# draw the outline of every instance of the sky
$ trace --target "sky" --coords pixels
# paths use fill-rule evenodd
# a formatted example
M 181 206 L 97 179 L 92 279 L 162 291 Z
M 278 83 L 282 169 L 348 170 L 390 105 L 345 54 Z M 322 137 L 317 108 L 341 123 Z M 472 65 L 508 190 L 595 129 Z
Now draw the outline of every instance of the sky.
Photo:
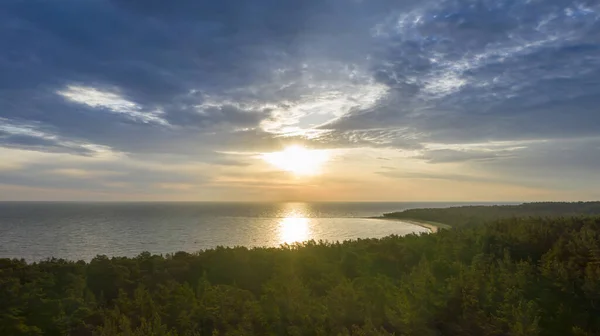
M 510 201 L 600 199 L 600 2 L 596 0 L 497 0 L 475 1 L 445 0 L 302 0 L 232 0 L 210 1 L 186 0 L 2 0 L 0 4 L 0 200 L 121 201 Z

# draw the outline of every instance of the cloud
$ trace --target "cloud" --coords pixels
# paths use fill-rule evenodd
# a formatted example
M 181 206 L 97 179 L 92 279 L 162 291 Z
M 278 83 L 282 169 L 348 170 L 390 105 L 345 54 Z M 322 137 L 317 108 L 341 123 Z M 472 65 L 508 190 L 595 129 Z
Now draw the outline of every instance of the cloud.
M 58 168 L 53 170 L 49 171 L 49 173 L 73 178 L 96 178 L 108 176 L 121 175 L 125 174 L 122 172 L 114 171 L 92 170 L 87 170 L 75 168 Z
M 600 137 L 549 141 L 530 145 L 526 148 L 514 153 L 515 155 L 505 159 L 487 162 L 480 162 L 481 168 L 496 176 L 500 176 L 507 179 L 536 181 L 560 188 L 575 190 L 592 190 L 600 188 L 600 180 L 596 177 L 600 161 Z
M 0 16 L 0 147 L 45 153 L 63 153 L 90 158 L 112 154 L 137 160 L 171 165 L 204 163 L 224 168 L 248 167 L 248 162 L 222 153 L 276 151 L 289 144 L 300 143 L 316 148 L 368 148 L 416 152 L 412 159 L 430 164 L 445 163 L 462 164 L 498 174 L 523 167 L 533 170 L 547 161 L 587 172 L 595 167 L 585 155 L 597 151 L 585 140 L 600 137 L 600 34 L 600 4 L 595 1 L 473 1 L 459 0 L 393 1 L 310 0 L 295 2 L 270 0 L 180 1 L 175 5 L 162 1 L 65 0 L 61 2 L 4 0 Z M 522 142 L 521 149 L 463 147 L 500 142 Z M 186 179 L 165 182 L 151 174 L 162 187 L 175 190 L 189 183 Z M 558 155 L 542 141 L 559 146 L 566 143 L 575 156 Z M 55 182 L 60 176 L 44 175 Z M 22 183 L 33 186 L 20 174 Z M 559 156 L 570 163 L 554 161 Z
M 598 102 L 600 59 L 597 55 L 598 4 L 586 2 L 481 2 L 473 5 L 465 1 L 441 1 L 407 2 L 401 6 L 390 1 L 359 2 L 307 1 L 297 6 L 265 0 L 250 6 L 242 1 L 227 1 L 227 5 L 181 2 L 177 7 L 157 2 L 142 6 L 129 2 L 98 0 L 85 2 L 67 1 L 51 5 L 42 1 L 19 2 L 10 0 L 2 10 L 4 45 L 0 66 L 4 73 L 0 103 L 5 118 L 41 122 L 54 129 L 59 135 L 128 151 L 129 138 L 113 133 L 157 134 L 161 141 L 178 141 L 201 128 L 204 132 L 259 128 L 277 134 L 307 130 L 324 124 L 336 134 L 322 138 L 342 146 L 348 131 L 412 129 L 420 141 L 468 141 L 569 137 L 585 134 L 595 134 L 600 116 L 590 111 Z M 94 21 L 84 21 L 85 13 L 94 13 Z M 392 148 L 399 141 L 387 141 Z M 572 62 L 573 56 L 583 61 Z
M 159 111 L 149 112 L 142 112 L 141 107 L 134 103 L 125 99 L 116 93 L 101 91 L 92 87 L 68 85 L 64 90 L 57 91 L 56 93 L 74 102 L 87 105 L 93 108 L 105 109 L 114 113 L 122 113 L 133 120 L 145 123 L 153 122 L 158 124 L 169 125 L 166 121 L 159 116 L 163 113 Z
M 207 182 L 208 178 L 197 171 L 187 171 L 178 167 L 142 165 L 126 160 L 90 161 L 38 162 L 6 169 L 0 175 L 0 184 L 5 185 L 32 187 L 38 187 L 57 190 L 76 190 L 96 192 L 113 192 L 117 193 L 138 192 L 154 193 L 153 189 L 156 184 L 167 185 L 191 185 L 197 188 Z
M 39 125 L 14 122 L 10 120 L 0 117 L 0 147 L 30 150 L 44 152 L 62 152 L 85 156 L 89 156 L 107 151 L 103 146 L 66 139 L 39 129 Z
M 431 150 L 417 157 L 431 163 L 449 163 L 454 162 L 477 161 L 483 161 L 494 160 L 509 157 L 512 155 L 511 151 L 475 151 L 443 149 Z
M 385 171 L 380 171 L 376 173 L 379 175 L 384 176 L 388 178 L 397 179 L 416 179 L 439 180 L 444 180 L 464 182 L 472 182 L 501 183 L 505 183 L 505 181 L 499 181 L 493 178 L 469 175 L 459 174 L 448 174 L 417 172 L 406 172 L 390 171 L 387 166 Z
M 407 129 L 401 127 L 394 129 L 378 129 L 352 130 L 340 132 L 336 131 L 322 133 L 316 136 L 314 140 L 317 143 L 321 143 L 326 146 L 349 147 L 397 148 L 404 149 L 410 149 L 421 148 L 422 146 L 414 133 Z
M 377 55 L 379 62 L 375 67 L 376 78 L 394 89 L 370 111 L 357 111 L 329 125 L 331 129 L 344 130 L 363 128 L 390 128 L 411 126 L 423 133 L 423 140 L 437 142 L 477 142 L 497 140 L 532 139 L 555 139 L 596 135 L 600 116 L 593 109 L 599 102 L 600 83 L 595 79 L 600 73 L 599 41 L 596 32 L 600 25 L 599 4 L 587 2 L 531 1 L 526 3 L 503 1 L 491 3 L 481 2 L 474 4 L 464 1 L 426 2 L 410 11 L 399 13 L 377 27 L 377 36 L 381 44 L 381 52 Z M 575 57 L 583 61 L 574 62 Z

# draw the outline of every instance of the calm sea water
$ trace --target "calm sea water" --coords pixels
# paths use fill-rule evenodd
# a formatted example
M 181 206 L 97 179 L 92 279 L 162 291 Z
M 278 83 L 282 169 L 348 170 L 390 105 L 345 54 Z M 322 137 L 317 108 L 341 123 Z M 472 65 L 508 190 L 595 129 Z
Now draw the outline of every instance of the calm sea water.
M 75 260 L 89 260 L 99 254 L 114 256 L 134 256 L 144 251 L 161 254 L 183 251 L 191 252 L 218 246 L 274 246 L 313 239 L 317 240 L 340 241 L 359 238 L 376 238 L 393 234 L 402 235 L 428 231 L 422 227 L 400 222 L 361 218 L 411 208 L 452 206 L 458 203 L 62 203 L 0 202 L 0 258 L 22 258 L 32 261 L 54 257 Z

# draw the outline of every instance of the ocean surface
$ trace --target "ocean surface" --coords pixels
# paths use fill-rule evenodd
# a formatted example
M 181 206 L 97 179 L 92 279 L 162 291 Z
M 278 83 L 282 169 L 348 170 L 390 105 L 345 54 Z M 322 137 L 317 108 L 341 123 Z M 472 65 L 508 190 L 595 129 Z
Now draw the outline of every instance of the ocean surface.
M 193 252 L 218 246 L 276 246 L 309 240 L 341 241 L 351 239 L 384 237 L 392 234 L 403 235 L 413 233 L 428 232 L 426 228 L 402 222 L 363 218 L 411 208 L 452 206 L 466 203 L 66 203 L 44 202 L 0 202 L 0 258 L 23 258 L 29 261 L 36 261 L 52 257 L 87 261 L 100 254 L 111 256 L 135 256 L 144 251 L 159 254 L 173 253 L 179 251 Z

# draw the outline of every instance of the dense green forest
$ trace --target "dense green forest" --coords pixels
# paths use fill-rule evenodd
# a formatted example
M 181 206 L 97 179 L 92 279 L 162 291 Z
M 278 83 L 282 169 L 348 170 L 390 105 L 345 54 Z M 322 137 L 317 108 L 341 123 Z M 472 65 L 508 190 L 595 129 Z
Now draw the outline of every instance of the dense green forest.
M 474 224 L 478 224 L 495 220 L 519 217 L 548 217 L 588 215 L 600 215 L 600 202 L 539 202 L 535 203 L 526 203 L 518 205 L 469 206 L 465 206 L 445 208 L 433 208 L 411 209 L 399 212 L 384 214 L 384 217 L 389 218 L 419 220 L 437 222 L 447 224 L 455 227 Z
M 555 218 L 543 217 L 507 218 L 479 225 L 465 225 L 436 233 L 330 243 L 311 242 L 279 248 L 219 248 L 191 254 L 181 252 L 164 257 L 145 253 L 133 258 L 99 256 L 87 263 L 53 259 L 36 263 L 0 258 L 0 335 L 96 335 L 100 336 L 185 335 L 468 335 L 600 335 L 600 217 L 572 216 Z

